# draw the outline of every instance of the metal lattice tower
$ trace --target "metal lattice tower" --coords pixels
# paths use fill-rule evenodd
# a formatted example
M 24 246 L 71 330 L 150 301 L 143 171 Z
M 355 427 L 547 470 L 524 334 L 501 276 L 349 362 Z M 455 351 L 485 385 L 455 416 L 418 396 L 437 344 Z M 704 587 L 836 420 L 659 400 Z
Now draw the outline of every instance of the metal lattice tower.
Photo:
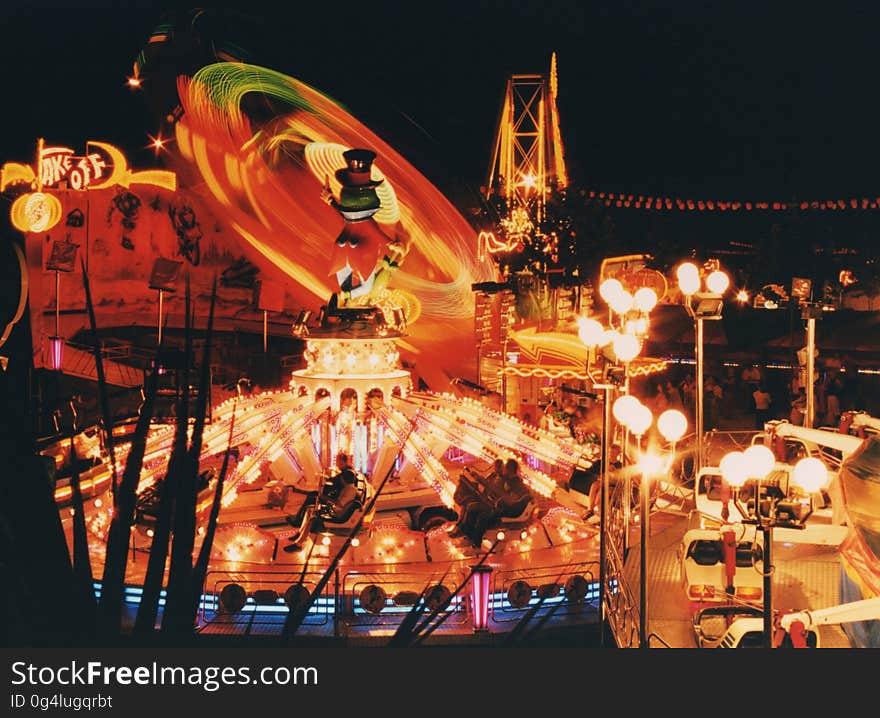
M 495 146 L 486 187 L 486 200 L 494 194 L 504 199 L 504 218 L 510 218 L 516 209 L 525 209 L 533 223 L 539 224 L 543 219 L 547 196 L 553 188 L 564 189 L 568 183 L 557 108 L 557 81 L 556 58 L 555 52 L 552 56 L 549 74 L 543 75 L 534 74 L 512 75 L 508 80 L 497 127 Z

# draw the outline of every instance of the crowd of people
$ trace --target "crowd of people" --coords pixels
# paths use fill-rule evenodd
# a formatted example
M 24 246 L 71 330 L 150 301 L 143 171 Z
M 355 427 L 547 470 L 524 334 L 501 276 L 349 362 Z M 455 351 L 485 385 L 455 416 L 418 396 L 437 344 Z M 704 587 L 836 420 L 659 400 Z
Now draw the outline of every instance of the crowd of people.
M 711 366 L 704 372 L 703 393 L 704 408 L 703 423 L 705 431 L 716 429 L 763 429 L 765 422 L 774 419 L 784 419 L 803 426 L 806 408 L 805 370 L 797 365 L 792 369 L 770 369 L 755 361 L 738 367 L 732 363 L 721 366 Z M 859 376 L 854 366 L 843 372 L 840 362 L 831 359 L 817 366 L 815 374 L 813 426 L 835 426 L 843 412 L 851 410 L 873 412 L 860 388 Z M 572 436 L 578 443 L 599 442 L 602 432 L 602 403 L 600 398 L 575 398 L 576 391 L 552 393 L 536 424 L 561 437 Z M 695 373 L 692 366 L 669 366 L 665 372 L 633 380 L 631 391 L 657 416 L 667 409 L 679 409 L 689 418 L 692 429 L 697 395 Z
M 789 370 L 769 370 L 757 362 L 739 368 L 731 364 L 718 371 L 711 370 L 705 373 L 703 387 L 704 412 L 703 421 L 705 430 L 763 428 L 765 422 L 772 419 L 785 419 L 796 425 L 803 425 L 807 406 L 806 377 L 804 368 L 796 366 Z M 842 373 L 839 364 L 818 367 L 815 372 L 813 426 L 836 426 L 844 410 L 870 410 L 860 392 L 858 374 L 854 367 Z M 652 411 L 655 417 L 667 409 L 674 408 L 683 411 L 687 417 L 693 417 L 696 403 L 695 372 L 686 369 L 679 373 L 679 379 L 648 377 L 636 393 Z

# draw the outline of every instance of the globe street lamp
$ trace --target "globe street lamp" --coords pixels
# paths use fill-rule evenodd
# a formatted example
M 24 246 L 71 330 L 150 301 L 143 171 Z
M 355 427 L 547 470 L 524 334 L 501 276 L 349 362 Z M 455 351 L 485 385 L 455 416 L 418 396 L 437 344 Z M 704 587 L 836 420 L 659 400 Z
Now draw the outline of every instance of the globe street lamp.
M 593 381 L 593 390 L 603 390 L 603 430 L 600 459 L 602 469 L 600 491 L 600 599 L 602 626 L 605 618 L 605 592 L 607 581 L 607 548 L 609 481 L 609 469 L 612 450 L 612 396 L 617 387 L 613 372 L 607 371 L 601 382 Z M 607 347 L 611 351 L 603 354 L 606 360 L 613 363 L 623 362 L 625 366 L 636 357 L 641 349 L 641 341 L 633 334 L 622 334 L 615 329 L 606 329 L 595 319 L 581 317 L 578 321 L 578 336 L 587 348 L 587 375 L 591 378 L 591 367 L 598 347 Z M 607 280 L 603 285 L 609 298 L 617 297 L 625 291 L 617 280 Z M 650 299 L 643 294 L 639 296 L 642 306 L 647 306 Z M 627 502 L 624 519 L 625 525 L 629 526 L 629 506 Z M 630 309 L 636 300 L 632 299 L 628 303 Z M 613 317 L 609 300 L 609 318 Z M 619 308 L 623 308 L 623 304 L 615 300 Z M 656 295 L 650 290 L 655 299 L 651 306 L 656 303 Z
M 685 416 L 677 410 L 669 410 L 662 413 L 657 421 L 658 429 L 671 447 L 668 460 L 664 462 L 659 455 L 650 452 L 645 454 L 641 453 L 641 438 L 647 432 L 654 420 L 652 412 L 636 398 L 630 395 L 622 395 L 614 404 L 613 411 L 616 418 L 636 436 L 639 446 L 639 458 L 638 465 L 641 477 L 640 498 L 640 599 L 639 626 L 639 645 L 643 648 L 649 648 L 648 594 L 647 581 L 648 542 L 650 531 L 650 500 L 652 479 L 666 473 L 670 467 L 675 450 L 675 444 L 683 435 L 687 425 Z
M 700 291 L 701 281 L 701 272 L 695 263 L 685 262 L 678 266 L 676 273 L 680 291 L 684 295 L 686 312 L 695 320 L 695 350 L 696 370 L 695 403 L 695 431 L 696 439 L 695 476 L 704 465 L 704 405 L 703 396 L 704 390 L 703 320 L 720 320 L 723 307 L 723 295 L 729 285 L 729 277 L 725 272 L 715 269 L 704 278 L 706 291 Z
M 658 301 L 656 292 L 648 287 L 639 288 L 631 295 L 617 279 L 607 279 L 600 285 L 599 292 L 608 307 L 608 329 L 595 319 L 581 316 L 578 321 L 578 336 L 587 349 L 587 375 L 593 382 L 593 390 L 603 390 L 603 434 L 601 448 L 602 469 L 600 491 L 600 601 L 602 625 L 605 619 L 608 558 L 607 535 L 608 531 L 609 471 L 612 449 L 613 420 L 612 407 L 612 395 L 620 383 L 617 372 L 609 370 L 617 365 L 623 363 L 623 389 L 628 390 L 629 363 L 641 352 L 642 340 L 648 329 L 648 315 Z M 601 381 L 597 382 L 591 375 L 591 366 L 600 347 L 605 361 L 605 371 Z M 624 546 L 628 545 L 628 533 L 630 509 L 629 500 L 624 505 Z M 630 496 L 629 481 L 627 477 L 624 495 Z M 623 447 L 624 461 L 627 440 L 624 436 Z M 615 314 L 619 319 L 615 323 Z
M 778 480 L 770 480 L 767 485 L 762 487 L 762 481 L 766 480 L 776 466 L 774 454 L 767 446 L 754 445 L 742 452 L 730 452 L 721 459 L 720 466 L 723 480 L 733 489 L 733 497 L 744 523 L 753 524 L 761 531 L 763 539 L 763 646 L 771 649 L 773 640 L 772 563 L 772 529 L 777 526 L 789 528 L 804 529 L 807 518 L 812 514 L 812 496 L 827 485 L 829 477 L 825 464 L 818 459 L 810 457 L 799 460 L 790 471 L 790 482 L 795 492 Z M 752 478 L 757 482 L 748 492 L 744 487 Z M 741 500 L 744 494 L 748 496 L 744 506 Z
M 640 600 L 639 623 L 639 648 L 648 648 L 647 593 L 647 547 L 649 502 L 648 497 L 648 479 L 650 472 L 657 469 L 647 457 L 640 457 L 638 464 L 641 473 L 640 506 Z M 641 438 L 653 421 L 653 414 L 633 395 L 623 395 L 616 400 L 613 411 L 616 418 L 635 435 L 641 449 Z M 625 486 L 624 501 L 628 504 L 631 499 L 629 486 Z
M 601 383 L 593 382 L 593 390 L 601 389 L 603 393 L 603 418 L 600 457 L 602 471 L 600 481 L 600 570 L 599 581 L 600 591 L 599 602 L 601 634 L 604 638 L 606 599 L 605 593 L 607 580 L 606 573 L 607 545 L 606 540 L 608 470 L 608 463 L 611 452 L 611 394 L 615 386 L 607 380 Z M 578 336 L 587 349 L 586 371 L 588 378 L 591 377 L 591 365 L 595 358 L 596 348 L 605 344 L 605 330 L 601 323 L 588 317 L 579 317 L 578 322 Z
M 657 419 L 657 428 L 670 446 L 667 460 L 663 461 L 658 454 L 650 452 L 641 456 L 639 462 L 641 476 L 640 505 L 641 526 L 640 535 L 640 647 L 649 648 L 648 590 L 647 586 L 650 525 L 650 499 L 652 491 L 652 481 L 668 472 L 675 452 L 675 446 L 687 429 L 687 421 L 683 413 L 677 410 L 666 410 Z M 630 427 L 634 434 L 641 436 L 649 427 L 653 417 L 649 409 L 643 405 L 633 408 Z

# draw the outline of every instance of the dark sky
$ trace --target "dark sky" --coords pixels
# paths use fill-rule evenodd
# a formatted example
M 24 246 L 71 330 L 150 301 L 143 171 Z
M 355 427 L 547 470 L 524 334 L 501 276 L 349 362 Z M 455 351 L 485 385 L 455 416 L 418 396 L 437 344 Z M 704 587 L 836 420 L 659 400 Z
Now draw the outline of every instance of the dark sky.
M 235 11 L 211 11 L 217 19 L 216 40 L 229 39 L 252 53 L 256 61 L 301 79 L 344 104 L 442 187 L 453 181 L 477 187 L 486 173 L 502 89 L 510 73 L 546 72 L 552 51 L 558 52 L 560 114 L 570 173 L 579 185 L 608 191 L 730 199 L 821 198 L 880 195 L 880 113 L 877 100 L 878 48 L 876 33 L 880 7 L 873 3 L 631 2 L 539 1 L 517 2 L 323 2 L 291 2 L 284 11 L 248 3 Z M 81 148 L 87 138 L 117 142 L 134 156 L 158 126 L 142 97 L 123 86 L 133 60 L 162 16 L 162 8 L 134 3 L 82 7 L 23 2 L 4 9 L 2 40 L 4 127 L 0 161 L 29 159 L 36 137 Z

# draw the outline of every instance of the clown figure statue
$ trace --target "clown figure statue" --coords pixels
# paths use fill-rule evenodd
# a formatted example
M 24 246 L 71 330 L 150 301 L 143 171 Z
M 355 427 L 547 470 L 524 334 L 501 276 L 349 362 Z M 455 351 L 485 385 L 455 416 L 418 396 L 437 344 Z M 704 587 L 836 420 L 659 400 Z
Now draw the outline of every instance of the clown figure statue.
M 338 202 L 326 185 L 321 197 L 339 211 L 344 220 L 344 225 L 333 246 L 330 274 L 335 274 L 341 292 L 330 300 L 340 306 L 369 304 L 369 299 L 387 286 L 390 272 L 399 265 L 406 252 L 402 243 L 393 240 L 384 233 L 373 217 L 382 206 L 375 188 L 385 180 L 372 180 L 371 170 L 376 154 L 369 149 L 350 149 L 342 154 L 348 166 L 336 172 L 336 178 L 342 185 Z

